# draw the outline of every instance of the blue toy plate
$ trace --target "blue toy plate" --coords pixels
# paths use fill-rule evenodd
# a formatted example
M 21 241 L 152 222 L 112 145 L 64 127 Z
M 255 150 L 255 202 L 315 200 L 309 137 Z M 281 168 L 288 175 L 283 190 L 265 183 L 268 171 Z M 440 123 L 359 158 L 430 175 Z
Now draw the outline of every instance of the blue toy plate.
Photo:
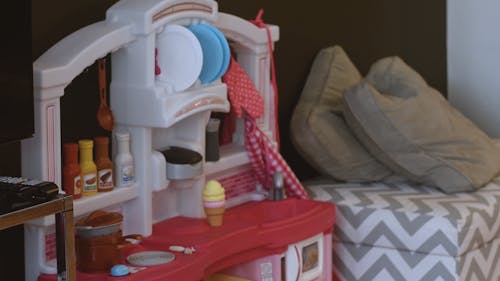
M 222 46 L 223 54 L 223 62 L 220 70 L 215 79 L 218 79 L 224 75 L 227 70 L 229 66 L 231 54 L 229 44 L 227 40 L 221 31 L 215 27 L 210 25 L 206 26 L 213 31 L 219 39 Z
M 224 59 L 224 50 L 221 41 L 215 33 L 205 24 L 197 24 L 188 26 L 188 28 L 197 38 L 201 45 L 203 53 L 203 63 L 201 71 L 199 78 L 202 84 L 209 83 L 217 79 L 220 71 L 223 65 Z

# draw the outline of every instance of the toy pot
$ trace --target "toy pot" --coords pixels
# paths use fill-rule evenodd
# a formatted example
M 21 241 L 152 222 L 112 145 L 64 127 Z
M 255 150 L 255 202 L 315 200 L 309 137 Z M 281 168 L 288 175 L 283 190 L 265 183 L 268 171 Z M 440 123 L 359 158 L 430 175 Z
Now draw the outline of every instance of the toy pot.
M 75 227 L 77 235 L 76 238 L 76 244 L 77 267 L 79 271 L 91 273 L 93 272 L 108 271 L 114 264 L 123 263 L 123 258 L 122 249 L 129 246 L 134 245 L 128 239 L 142 240 L 143 236 L 135 234 L 123 236 L 120 227 L 123 217 L 120 213 L 103 211 L 99 210 L 92 213 L 87 217 L 78 221 Z
M 123 262 L 123 256 L 122 249 L 129 246 L 134 245 L 126 239 L 132 239 L 141 240 L 143 236 L 134 234 L 123 236 L 121 230 L 114 234 L 90 238 L 86 238 L 76 237 L 76 253 L 77 259 L 76 261 L 78 270 L 84 272 L 91 273 L 105 271 L 109 271 L 112 266 Z
M 79 237 L 87 239 L 92 238 L 104 236 L 108 236 L 116 233 L 120 230 L 121 224 L 121 222 L 117 222 L 108 225 L 98 226 L 75 226 L 76 231 Z
M 117 212 L 111 212 L 100 210 L 98 210 L 91 213 L 86 217 L 80 220 L 76 223 L 75 228 L 76 232 L 80 238 L 88 239 L 97 237 L 113 235 L 119 231 L 123 220 L 123 216 Z

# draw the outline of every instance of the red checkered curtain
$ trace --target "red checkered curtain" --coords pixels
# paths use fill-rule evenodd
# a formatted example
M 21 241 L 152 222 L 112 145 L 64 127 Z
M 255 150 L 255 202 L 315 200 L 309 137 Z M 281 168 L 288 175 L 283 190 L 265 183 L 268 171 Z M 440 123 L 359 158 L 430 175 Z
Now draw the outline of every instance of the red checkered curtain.
M 268 189 L 272 187 L 272 175 L 277 172 L 282 172 L 284 179 L 284 186 L 288 197 L 294 197 L 303 199 L 307 199 L 307 194 L 304 188 L 291 169 L 271 141 L 257 125 L 254 119 L 247 114 L 245 117 L 245 145 L 254 170 L 259 181 L 261 183 Z
M 307 199 L 307 194 L 304 188 L 284 159 L 280 154 L 278 146 L 279 142 L 278 127 L 277 120 L 275 120 L 277 144 L 275 146 L 273 143 L 256 124 L 255 120 L 263 115 L 264 107 L 264 103 L 263 99 L 255 87 L 253 82 L 247 74 L 234 58 L 231 58 L 230 66 L 221 80 L 227 85 L 228 93 L 228 97 L 231 104 L 231 111 L 230 115 L 232 118 L 245 116 L 245 145 L 254 171 L 259 181 L 264 187 L 268 189 L 272 187 L 272 176 L 277 172 L 283 173 L 285 191 L 288 197 L 294 197 L 303 199 Z M 263 10 L 260 10 L 256 19 L 252 22 L 261 28 L 266 28 L 269 44 L 269 50 L 272 54 L 271 38 L 269 30 L 262 20 Z M 275 96 L 275 104 L 277 107 L 277 90 L 273 56 L 271 56 L 271 82 Z M 223 134 L 226 139 L 230 137 L 234 128 L 230 127 L 226 127 Z

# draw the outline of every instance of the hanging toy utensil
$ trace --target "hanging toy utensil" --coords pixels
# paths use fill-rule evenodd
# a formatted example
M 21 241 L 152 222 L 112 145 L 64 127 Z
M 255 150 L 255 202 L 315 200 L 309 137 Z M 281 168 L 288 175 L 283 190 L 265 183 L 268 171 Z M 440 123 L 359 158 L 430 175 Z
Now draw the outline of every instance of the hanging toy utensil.
M 106 63 L 105 58 L 98 59 L 99 86 L 99 90 L 100 102 L 97 114 L 97 120 L 100 126 L 104 129 L 108 131 L 112 131 L 114 124 L 114 119 L 113 114 L 107 103 L 107 92 L 106 85 L 107 87 L 106 78 Z

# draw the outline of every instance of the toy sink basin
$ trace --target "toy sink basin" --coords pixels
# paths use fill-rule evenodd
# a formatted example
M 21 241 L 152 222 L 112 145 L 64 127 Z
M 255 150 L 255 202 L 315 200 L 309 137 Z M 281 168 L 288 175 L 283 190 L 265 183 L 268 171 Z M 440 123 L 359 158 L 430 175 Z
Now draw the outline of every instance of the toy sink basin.
M 318 202 L 310 200 L 284 199 L 286 200 L 272 201 L 262 201 L 257 203 L 247 204 L 234 208 L 237 212 L 242 220 L 246 220 L 250 222 L 263 225 L 276 224 L 287 224 L 299 220 L 310 217 L 323 210 L 324 206 Z

